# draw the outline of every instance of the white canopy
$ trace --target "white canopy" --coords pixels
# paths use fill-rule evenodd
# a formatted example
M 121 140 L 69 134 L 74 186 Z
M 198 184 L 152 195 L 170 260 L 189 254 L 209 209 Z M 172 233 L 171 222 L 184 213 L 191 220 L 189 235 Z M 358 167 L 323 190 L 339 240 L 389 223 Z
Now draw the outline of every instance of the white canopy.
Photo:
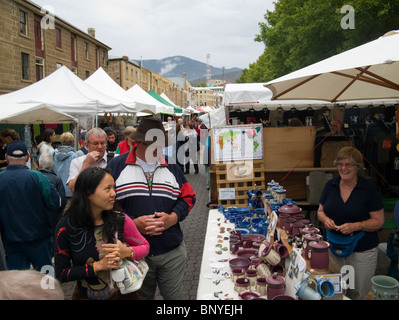
M 97 90 L 113 98 L 113 99 L 120 100 L 124 105 L 133 107 L 136 112 L 142 110 L 153 107 L 150 105 L 146 104 L 133 100 L 131 96 L 106 73 L 102 67 L 100 67 L 88 78 L 84 82 L 88 84 Z
M 0 122 L 3 123 L 28 124 L 57 123 L 64 123 L 77 122 L 77 119 L 67 114 L 60 112 L 56 110 L 52 107 L 47 106 L 43 104 L 35 103 L 28 104 L 9 104 L 5 107 L 0 107 Z
M 333 102 L 379 99 L 399 99 L 399 31 L 392 31 L 377 39 L 326 59 L 271 81 L 265 85 L 273 91 L 273 99 L 316 99 Z
M 269 107 L 274 108 L 281 107 L 284 109 L 290 109 L 294 105 L 296 109 L 301 110 L 305 109 L 310 106 L 319 105 L 320 107 L 327 106 L 334 106 L 327 103 L 316 100 L 294 100 L 284 101 L 280 100 L 276 101 L 271 100 L 272 96 L 272 91 L 264 86 L 264 83 L 244 83 L 240 84 L 226 84 L 224 91 L 223 101 L 225 106 L 250 106 L 256 108 L 258 105 L 260 108 Z
M 100 112 L 132 112 L 135 110 L 133 106 L 125 104 L 121 101 L 108 96 L 90 86 L 70 71 L 67 67 L 63 66 L 41 80 L 19 90 L 0 96 L 0 108 L 7 108 L 7 105 L 14 104 L 25 104 L 34 103 L 43 104 L 60 112 L 73 115 L 92 114 L 96 114 Z
M 203 115 L 199 116 L 199 117 L 203 122 L 208 129 L 218 126 L 225 126 L 227 122 L 226 121 L 226 115 L 225 106 L 220 106 L 220 107 L 213 110 Z
M 148 105 L 149 107 L 140 111 L 145 112 L 150 112 L 154 114 L 161 113 L 175 114 L 174 113 L 174 108 L 163 104 L 161 102 L 154 98 L 140 87 L 138 84 L 136 84 L 125 92 L 135 101 Z
M 171 100 L 170 99 L 165 93 L 161 93 L 161 94 L 160 96 L 164 99 L 171 104 L 176 107 L 179 107 Z

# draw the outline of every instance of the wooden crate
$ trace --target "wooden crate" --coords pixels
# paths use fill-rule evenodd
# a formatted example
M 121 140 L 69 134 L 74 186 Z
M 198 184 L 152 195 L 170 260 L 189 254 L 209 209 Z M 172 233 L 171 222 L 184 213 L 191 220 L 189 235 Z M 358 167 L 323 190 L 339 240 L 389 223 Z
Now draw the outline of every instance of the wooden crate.
M 227 178 L 227 163 L 221 163 L 215 164 L 216 186 L 217 191 L 217 195 L 219 195 L 219 190 L 223 188 L 235 188 L 235 199 L 227 200 L 220 200 L 218 196 L 218 205 L 239 207 L 245 207 L 248 205 L 248 201 L 247 190 L 254 189 L 258 188 L 263 191 L 265 190 L 265 177 L 264 170 L 263 159 L 259 160 L 253 160 L 253 169 L 254 175 L 253 179 L 249 180 L 229 181 Z

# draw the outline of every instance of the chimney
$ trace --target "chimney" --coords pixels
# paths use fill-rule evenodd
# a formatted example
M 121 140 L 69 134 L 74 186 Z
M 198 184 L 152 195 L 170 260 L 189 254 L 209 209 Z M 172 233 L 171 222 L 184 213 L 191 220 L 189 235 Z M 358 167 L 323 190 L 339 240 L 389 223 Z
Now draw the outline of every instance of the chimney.
M 129 60 L 129 57 L 127 56 L 122 56 L 122 59 L 127 60 Z
M 95 28 L 88 28 L 88 33 L 91 37 L 95 38 Z

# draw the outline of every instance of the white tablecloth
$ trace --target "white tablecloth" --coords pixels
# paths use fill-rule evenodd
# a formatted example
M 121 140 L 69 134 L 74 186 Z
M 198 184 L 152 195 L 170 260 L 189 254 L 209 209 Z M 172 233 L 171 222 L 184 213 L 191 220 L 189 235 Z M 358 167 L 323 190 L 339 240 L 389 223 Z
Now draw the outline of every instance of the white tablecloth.
M 197 293 L 197 300 L 213 300 L 238 299 L 238 294 L 234 289 L 234 284 L 231 277 L 231 269 L 229 265 L 229 260 L 232 258 L 236 258 L 237 256 L 230 253 L 229 240 L 230 232 L 226 229 L 235 227 L 233 223 L 225 222 L 224 216 L 216 210 L 210 210 L 208 220 L 206 235 L 204 243 L 204 249 L 203 253 Z M 221 228 L 225 228 L 224 233 L 220 233 Z

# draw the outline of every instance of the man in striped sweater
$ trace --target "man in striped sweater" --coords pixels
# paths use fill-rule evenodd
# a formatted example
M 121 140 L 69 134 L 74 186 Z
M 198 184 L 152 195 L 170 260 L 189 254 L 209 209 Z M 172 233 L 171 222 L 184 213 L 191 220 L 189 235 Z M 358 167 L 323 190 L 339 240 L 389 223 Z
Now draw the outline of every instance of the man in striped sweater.
M 182 299 L 182 285 L 186 259 L 186 248 L 179 222 L 184 220 L 195 203 L 195 194 L 176 161 L 168 163 L 167 159 L 162 154 L 162 150 L 167 144 L 167 136 L 161 121 L 152 117 L 142 119 L 133 137 L 137 144 L 131 151 L 114 158 L 108 165 L 112 172 L 116 186 L 116 198 L 126 214 L 132 218 L 138 229 L 146 238 L 150 244 L 150 252 L 146 259 L 150 269 L 139 292 L 142 299 L 150 299 L 154 297 L 157 284 L 164 299 L 173 300 Z

